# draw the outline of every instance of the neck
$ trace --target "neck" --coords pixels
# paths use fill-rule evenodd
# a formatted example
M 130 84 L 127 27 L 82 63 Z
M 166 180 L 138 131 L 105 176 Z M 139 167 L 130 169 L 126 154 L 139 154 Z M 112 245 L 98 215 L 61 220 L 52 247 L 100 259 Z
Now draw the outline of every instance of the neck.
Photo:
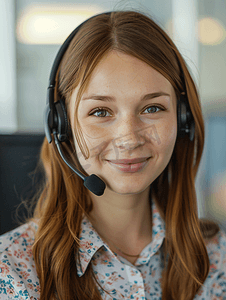
M 90 220 L 96 230 L 104 240 L 111 242 L 123 251 L 129 254 L 138 254 L 144 247 L 148 243 L 150 243 L 152 234 L 152 217 L 151 206 L 149 198 L 149 188 L 138 194 L 129 195 L 117 194 L 109 192 L 100 197 L 95 197 L 95 195 L 90 195 L 93 202 L 93 209 L 90 214 Z

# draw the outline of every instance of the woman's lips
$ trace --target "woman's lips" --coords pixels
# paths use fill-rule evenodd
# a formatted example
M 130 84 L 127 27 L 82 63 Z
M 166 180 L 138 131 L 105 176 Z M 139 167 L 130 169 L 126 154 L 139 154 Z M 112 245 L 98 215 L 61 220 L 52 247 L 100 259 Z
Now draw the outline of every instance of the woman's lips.
M 127 160 L 107 160 L 110 164 L 112 166 L 116 168 L 121 171 L 125 172 L 129 172 L 131 173 L 139 171 L 143 169 L 143 168 L 147 163 L 150 158 L 150 157 L 146 158 L 142 158 Z
M 141 158 L 128 159 L 124 159 L 112 160 L 107 160 L 113 162 L 111 163 L 120 164 L 134 164 L 138 163 L 143 162 L 150 158 L 151 157 L 139 157 Z

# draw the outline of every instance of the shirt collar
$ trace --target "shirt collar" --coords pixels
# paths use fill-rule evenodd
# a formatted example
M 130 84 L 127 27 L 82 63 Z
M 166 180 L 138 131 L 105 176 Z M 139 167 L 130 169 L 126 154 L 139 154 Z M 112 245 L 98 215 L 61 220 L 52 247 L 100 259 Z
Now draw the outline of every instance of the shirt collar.
M 90 262 L 95 254 L 101 247 L 105 247 L 105 251 L 108 251 L 108 247 L 101 238 L 87 217 L 84 214 L 81 225 L 80 242 L 80 246 L 78 254 L 77 264 L 77 273 L 80 278 L 85 272 Z M 136 265 L 142 264 L 147 262 L 150 258 L 152 256 L 156 253 L 161 246 L 165 237 L 165 222 L 161 217 L 158 209 L 153 199 L 152 201 L 152 225 L 153 223 L 152 232 L 152 242 L 143 249 L 139 258 L 136 263 Z

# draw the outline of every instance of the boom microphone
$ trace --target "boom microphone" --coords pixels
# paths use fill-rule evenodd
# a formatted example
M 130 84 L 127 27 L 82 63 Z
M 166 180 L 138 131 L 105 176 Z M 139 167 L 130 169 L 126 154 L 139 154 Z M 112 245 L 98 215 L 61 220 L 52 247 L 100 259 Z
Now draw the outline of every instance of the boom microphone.
M 83 174 L 77 169 L 76 169 L 72 166 L 64 155 L 62 151 L 60 143 L 57 137 L 57 135 L 56 130 L 53 130 L 54 140 L 58 150 L 63 160 L 73 172 L 75 172 L 84 182 L 84 186 L 90 190 L 93 193 L 98 196 L 99 196 L 103 195 L 106 185 L 103 180 L 100 179 L 97 175 L 93 174 L 89 176 L 86 176 Z

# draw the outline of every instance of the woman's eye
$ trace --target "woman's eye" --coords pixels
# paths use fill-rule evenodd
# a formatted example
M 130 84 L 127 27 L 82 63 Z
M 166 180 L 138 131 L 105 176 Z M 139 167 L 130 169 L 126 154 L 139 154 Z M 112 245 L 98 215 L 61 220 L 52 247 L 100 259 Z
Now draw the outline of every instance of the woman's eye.
M 111 116 L 111 114 L 107 109 L 103 108 L 100 107 L 100 108 L 95 109 L 89 113 L 89 115 L 93 115 L 94 116 L 104 118 L 102 117 L 107 117 Z M 144 113 L 152 114 L 157 112 L 157 110 L 159 110 L 164 111 L 165 109 L 161 107 L 157 106 L 151 106 L 147 107 L 144 111 Z M 145 112 L 146 111 L 148 112 Z
M 164 111 L 165 110 L 161 107 L 157 106 L 150 106 L 148 107 L 144 110 L 145 111 L 143 112 L 148 111 L 148 113 L 155 113 L 156 112 L 156 108 L 157 109 Z
M 110 114 L 106 109 L 102 108 L 97 108 L 99 109 L 96 109 L 90 112 L 89 115 L 93 115 L 97 117 L 103 117 L 110 116 Z

